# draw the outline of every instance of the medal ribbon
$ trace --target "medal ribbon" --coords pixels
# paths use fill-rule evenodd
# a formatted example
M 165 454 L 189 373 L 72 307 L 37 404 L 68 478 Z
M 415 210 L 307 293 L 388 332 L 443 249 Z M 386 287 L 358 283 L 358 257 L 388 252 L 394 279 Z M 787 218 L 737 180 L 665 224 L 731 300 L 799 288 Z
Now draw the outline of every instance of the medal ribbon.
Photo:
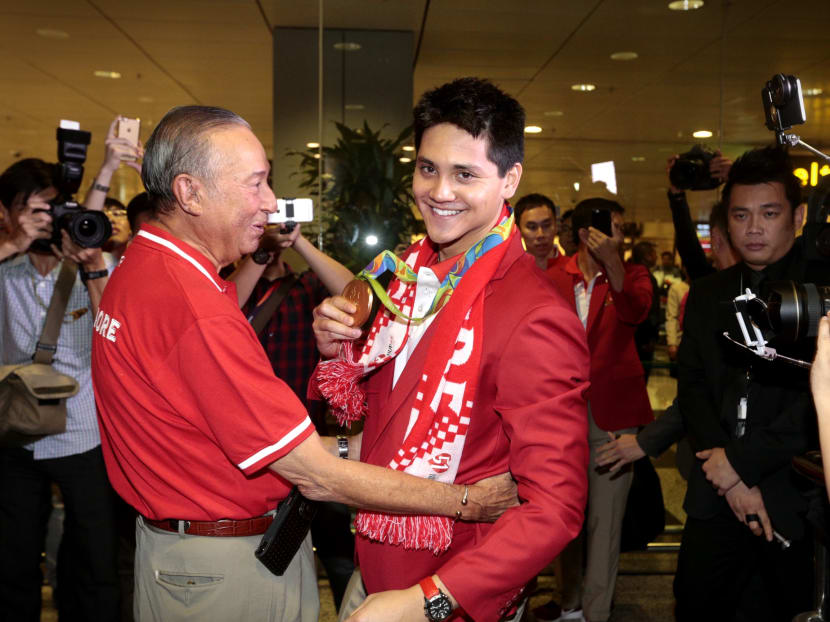
M 416 324 L 423 322 L 426 318 L 440 310 L 449 300 L 455 288 L 463 276 L 478 258 L 505 240 L 509 235 L 514 222 L 514 214 L 508 203 L 504 203 L 507 213 L 493 229 L 462 256 L 441 283 L 424 318 L 412 318 L 403 313 L 391 299 L 385 289 L 376 279 L 386 272 L 392 272 L 396 278 L 405 283 L 417 283 L 417 275 L 405 262 L 388 250 L 385 250 L 374 258 L 355 278 L 368 282 L 377 297 L 392 314 L 406 321 Z

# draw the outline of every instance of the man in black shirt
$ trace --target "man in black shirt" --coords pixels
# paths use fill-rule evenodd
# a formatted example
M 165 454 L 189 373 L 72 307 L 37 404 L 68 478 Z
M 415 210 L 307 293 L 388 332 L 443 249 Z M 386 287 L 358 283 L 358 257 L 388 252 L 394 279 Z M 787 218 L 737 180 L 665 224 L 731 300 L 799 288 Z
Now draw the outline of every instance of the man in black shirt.
M 735 620 L 740 611 L 747 619 L 781 621 L 810 608 L 812 591 L 811 562 L 812 547 L 804 517 L 806 504 L 790 466 L 791 459 L 815 444 L 815 416 L 810 401 L 807 372 L 778 361 L 766 361 L 724 339 L 723 332 L 742 342 L 731 300 L 749 288 L 757 294 L 762 281 L 803 280 L 805 267 L 800 244 L 794 236 L 803 219 L 799 185 L 787 155 L 776 147 L 749 151 L 733 164 L 723 195 L 731 243 L 742 260 L 734 266 L 693 283 L 686 305 L 684 335 L 678 354 L 679 372 L 678 401 L 697 459 L 691 471 L 684 507 L 688 515 L 675 577 L 676 620 Z M 765 600 L 742 598 L 748 584 L 763 582 Z M 773 539 L 773 529 L 793 542 L 786 551 Z

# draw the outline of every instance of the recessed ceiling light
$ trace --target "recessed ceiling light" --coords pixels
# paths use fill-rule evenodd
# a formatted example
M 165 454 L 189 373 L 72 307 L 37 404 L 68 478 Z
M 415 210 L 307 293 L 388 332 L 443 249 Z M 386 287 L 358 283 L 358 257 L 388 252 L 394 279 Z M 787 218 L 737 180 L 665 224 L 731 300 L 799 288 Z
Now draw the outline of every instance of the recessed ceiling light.
M 542 132 L 542 128 L 538 126 L 533 125 L 529 125 L 524 128 L 524 132 L 528 134 L 537 134 Z
M 111 71 L 99 70 L 94 71 L 94 75 L 97 77 L 113 79 L 117 79 L 121 78 L 121 74 L 119 72 Z
M 542 114 L 547 117 L 560 117 L 564 115 L 563 111 L 559 110 L 550 110 L 552 111 L 547 111 Z
M 806 96 L 817 96 L 822 94 L 824 89 L 820 88 L 810 88 L 804 90 L 803 93 Z
M 642 162 L 646 160 L 646 158 L 642 156 L 632 156 L 631 160 L 634 162 Z
M 610 57 L 612 60 L 625 61 L 633 60 L 638 58 L 638 53 L 631 51 L 625 51 L 621 52 L 616 52 L 611 54 Z
M 341 51 L 348 51 L 348 52 L 360 50 L 362 46 L 358 43 L 354 42 L 339 42 L 334 44 L 334 49 Z
M 344 107 L 345 110 L 353 111 L 357 111 L 362 110 L 366 107 L 362 104 L 346 104 Z
M 684 11 L 695 10 L 701 8 L 704 4 L 704 0 L 674 0 L 668 4 L 668 9 L 676 11 Z
M 594 91 L 597 87 L 593 84 L 589 84 L 586 83 L 582 84 L 575 84 L 571 85 L 571 89 L 575 91 L 587 92 Z
M 306 147 L 310 149 L 314 149 L 319 148 L 320 144 L 317 142 L 308 142 L 307 144 L 306 142 Z
M 403 163 L 408 163 L 412 162 L 412 159 L 408 157 L 401 157 L 400 156 L 399 161 Z
M 415 151 L 415 147 L 410 145 L 405 145 L 407 146 L 403 146 L 402 149 L 404 151 L 410 152 L 414 152 Z
M 147 96 L 142 96 L 138 98 L 138 101 L 142 103 L 152 103 L 155 101 L 153 97 Z
M 43 28 L 45 29 L 37 29 L 36 32 L 39 36 L 50 39 L 66 39 L 70 37 L 69 33 L 61 30 Z
M 698 138 L 708 138 L 712 137 L 713 133 L 711 131 L 707 130 L 699 130 L 692 133 L 693 137 Z
M 320 159 L 320 155 L 319 153 L 315 153 L 314 155 L 313 153 L 313 158 L 316 159 Z
M 578 192 L 580 189 L 580 183 L 578 182 L 574 182 L 573 185 L 574 190 Z

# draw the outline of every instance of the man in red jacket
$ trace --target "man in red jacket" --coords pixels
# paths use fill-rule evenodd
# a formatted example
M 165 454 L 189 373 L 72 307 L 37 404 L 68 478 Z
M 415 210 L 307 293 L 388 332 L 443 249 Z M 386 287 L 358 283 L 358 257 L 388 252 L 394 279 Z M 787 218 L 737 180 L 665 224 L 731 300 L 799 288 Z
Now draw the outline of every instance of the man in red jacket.
M 608 441 L 609 434 L 630 433 L 653 419 L 644 379 L 644 371 L 638 357 L 633 337 L 636 327 L 647 316 L 652 300 L 652 288 L 646 268 L 640 265 L 623 262 L 621 257 L 623 209 L 617 202 L 593 197 L 578 204 L 572 217 L 575 242 L 579 244 L 578 253 L 549 272 L 558 289 L 575 308 L 586 331 L 591 356 L 590 387 L 587 394 L 588 404 L 590 461 L 588 506 L 586 517 L 587 552 L 582 600 L 583 610 L 563 611 L 559 619 L 604 622 L 609 618 L 618 565 L 621 525 L 632 476 L 631 472 L 613 473 L 598 467 L 594 450 Z M 610 212 L 610 230 L 602 231 L 591 225 L 607 219 Z

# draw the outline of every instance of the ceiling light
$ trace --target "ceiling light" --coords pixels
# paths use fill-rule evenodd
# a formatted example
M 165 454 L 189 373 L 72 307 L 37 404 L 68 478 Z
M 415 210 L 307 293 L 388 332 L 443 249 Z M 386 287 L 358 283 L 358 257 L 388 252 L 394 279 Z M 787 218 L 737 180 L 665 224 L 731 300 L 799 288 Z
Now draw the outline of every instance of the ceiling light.
M 633 161 L 631 162 L 642 162 L 646 160 L 646 158 L 642 156 L 632 156 L 631 160 Z
M 574 182 L 573 185 L 574 190 L 578 192 L 580 189 L 580 183 L 578 182 Z
M 121 78 L 121 74 L 119 72 L 111 71 L 99 70 L 94 71 L 94 75 L 97 77 L 115 79 Z
M 362 110 L 366 107 L 362 104 L 346 104 L 344 107 L 345 110 L 355 111 Z
M 401 157 L 400 156 L 399 161 L 403 163 L 408 163 L 412 162 L 412 159 L 408 157 Z
M 668 9 L 676 11 L 686 11 L 695 10 L 701 8 L 704 4 L 704 0 L 674 0 L 668 4 Z
M 810 89 L 805 89 L 803 92 L 804 96 L 817 96 L 822 94 L 824 89 L 820 88 L 808 88 Z
M 527 134 L 537 134 L 542 132 L 542 128 L 538 126 L 533 125 L 529 125 L 524 128 L 524 132 Z
M 308 142 L 307 144 L 306 142 L 306 147 L 310 149 L 315 149 L 320 147 L 320 144 L 317 142 Z
M 624 51 L 622 52 L 616 52 L 611 54 L 610 56 L 611 60 L 624 61 L 634 60 L 638 58 L 638 53 L 631 51 Z
M 368 246 L 373 246 L 377 245 L 378 241 L 378 237 L 375 235 L 371 234 L 367 236 L 366 235 L 365 241 Z
M 587 92 L 594 91 L 597 87 L 593 84 L 589 84 L 575 84 L 571 85 L 571 89 L 575 91 Z
M 50 39 L 66 39 L 70 37 L 69 33 L 61 30 L 43 28 L 45 29 L 38 29 L 35 31 L 39 36 Z
M 712 137 L 713 133 L 711 131 L 707 130 L 699 130 L 692 133 L 693 137 L 698 138 L 708 138 Z
M 314 155 L 313 153 L 313 158 L 316 159 L 320 159 L 320 155 L 319 153 L 315 153 Z
M 415 147 L 410 145 L 405 145 L 407 146 L 403 146 L 402 149 L 404 151 L 410 152 L 414 152 L 415 151 Z
M 547 111 L 542 114 L 547 117 L 560 117 L 564 115 L 563 111 L 557 110 L 550 110 L 552 111 Z
M 339 42 L 334 44 L 334 49 L 341 51 L 348 51 L 346 52 L 356 51 L 360 50 L 362 46 L 358 43 L 354 42 Z

